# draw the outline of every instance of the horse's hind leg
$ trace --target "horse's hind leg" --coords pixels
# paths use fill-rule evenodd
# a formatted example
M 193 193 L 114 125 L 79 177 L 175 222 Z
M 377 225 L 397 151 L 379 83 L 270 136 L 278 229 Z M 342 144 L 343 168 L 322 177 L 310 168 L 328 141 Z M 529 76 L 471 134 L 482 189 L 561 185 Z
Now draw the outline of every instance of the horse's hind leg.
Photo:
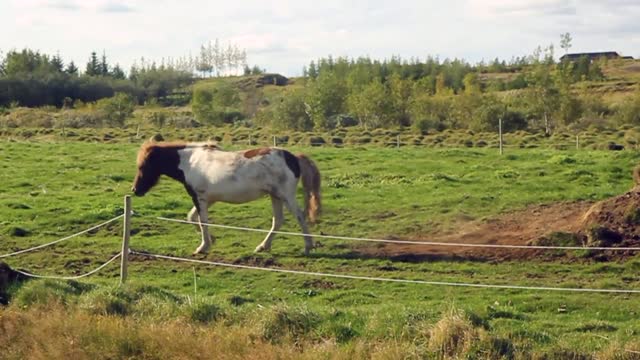
M 293 193 L 283 199 L 288 209 L 295 217 L 300 226 L 301 226 L 305 243 L 305 255 L 309 255 L 310 252 L 313 248 L 313 242 L 312 238 L 309 234 L 309 231 L 303 212 L 298 205 L 296 201 L 295 194 L 295 190 Z
M 187 216 L 187 220 L 191 222 L 197 223 L 199 219 L 198 211 L 196 207 L 194 206 L 189 212 Z M 198 224 L 194 224 L 194 227 L 195 225 L 197 231 L 200 232 L 201 230 L 199 225 Z
M 283 207 L 282 200 L 272 195 L 271 196 L 272 207 L 273 215 L 272 222 L 272 226 L 268 234 L 265 238 L 261 244 L 256 247 L 255 252 L 270 251 L 271 247 L 272 241 L 275 235 L 272 231 L 278 231 L 282 225 L 284 221 Z

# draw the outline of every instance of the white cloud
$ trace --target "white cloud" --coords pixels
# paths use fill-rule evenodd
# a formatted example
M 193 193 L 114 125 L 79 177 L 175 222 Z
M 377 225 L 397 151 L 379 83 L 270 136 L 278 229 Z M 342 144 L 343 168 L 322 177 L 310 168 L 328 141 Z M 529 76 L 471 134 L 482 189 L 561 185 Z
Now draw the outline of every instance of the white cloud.
M 574 38 L 574 51 L 613 50 L 636 56 L 640 34 L 640 0 L 451 0 L 447 2 L 408 0 L 385 1 L 381 0 L 326 0 L 322 2 L 307 0 L 249 0 L 230 2 L 195 0 L 170 1 L 162 0 L 0 0 L 0 32 L 12 35 L 0 37 L 0 50 L 27 47 L 50 53 L 60 52 L 63 57 L 84 65 L 91 51 L 106 52 L 110 59 L 127 67 L 137 58 L 157 59 L 198 53 L 199 45 L 218 38 L 224 46 L 231 41 L 247 49 L 249 62 L 271 70 L 293 75 L 312 59 L 331 54 L 355 57 L 365 55 L 383 59 L 397 54 L 405 58 L 432 55 L 442 58 L 462 57 L 471 61 L 524 55 L 537 46 L 559 41 L 559 33 L 571 32 Z

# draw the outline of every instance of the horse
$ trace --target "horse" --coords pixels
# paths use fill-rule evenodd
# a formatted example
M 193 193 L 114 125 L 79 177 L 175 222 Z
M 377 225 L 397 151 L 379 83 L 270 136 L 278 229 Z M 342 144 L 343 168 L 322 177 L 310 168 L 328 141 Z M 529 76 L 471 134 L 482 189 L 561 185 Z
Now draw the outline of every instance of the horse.
M 314 162 L 304 154 L 295 155 L 284 149 L 273 147 L 234 151 L 226 151 L 211 143 L 160 142 L 147 141 L 141 145 L 137 157 L 137 173 L 131 190 L 137 196 L 143 196 L 156 185 L 163 174 L 183 184 L 193 203 L 193 207 L 186 217 L 192 222 L 196 223 L 202 237 L 201 243 L 193 254 L 206 254 L 215 241 L 206 224 L 209 220 L 209 208 L 217 202 L 240 204 L 256 200 L 266 195 L 270 195 L 273 214 L 271 228 L 264 240 L 256 247 L 255 252 L 270 251 L 275 231 L 279 230 L 284 221 L 283 204 L 293 214 L 302 230 L 305 246 L 305 256 L 314 248 L 313 238 L 309 234 L 306 218 L 314 224 L 321 212 L 320 173 Z M 300 179 L 304 192 L 304 213 L 300 208 L 296 200 L 296 191 Z

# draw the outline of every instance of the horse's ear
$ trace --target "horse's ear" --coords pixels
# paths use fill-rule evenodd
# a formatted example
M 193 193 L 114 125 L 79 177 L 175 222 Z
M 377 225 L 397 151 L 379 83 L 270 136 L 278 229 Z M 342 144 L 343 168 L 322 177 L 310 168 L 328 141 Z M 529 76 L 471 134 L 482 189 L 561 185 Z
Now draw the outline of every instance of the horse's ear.
M 164 141 L 164 137 L 160 134 L 159 133 L 154 135 L 149 139 L 150 144 L 151 143 L 154 143 Z

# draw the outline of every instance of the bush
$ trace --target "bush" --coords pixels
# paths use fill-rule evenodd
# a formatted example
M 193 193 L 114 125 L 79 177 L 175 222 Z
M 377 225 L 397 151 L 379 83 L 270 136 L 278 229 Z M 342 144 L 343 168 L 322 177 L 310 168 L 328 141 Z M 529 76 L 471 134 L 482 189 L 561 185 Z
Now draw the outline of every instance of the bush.
M 118 127 L 122 127 L 124 124 L 126 119 L 132 116 L 134 109 L 134 100 L 132 96 L 124 93 L 117 93 L 114 97 L 99 100 L 96 105 L 99 110 L 103 113 L 106 121 L 109 126 Z
M 0 122 L 3 126 L 12 128 L 25 127 L 53 128 L 55 121 L 55 117 L 52 109 L 44 108 L 40 109 L 22 108 L 16 108 L 0 118 Z
M 270 309 L 268 313 L 262 316 L 262 335 L 263 339 L 273 342 L 277 342 L 286 337 L 290 337 L 295 341 L 300 340 L 306 335 L 310 333 L 321 321 L 320 316 L 316 313 L 307 308 L 302 306 L 293 308 L 283 304 L 277 305 Z
M 459 358 L 470 350 L 474 342 L 478 337 L 478 332 L 471 322 L 466 314 L 460 310 L 452 309 L 446 314 L 430 329 L 428 345 L 429 350 L 440 356 L 444 357 Z

